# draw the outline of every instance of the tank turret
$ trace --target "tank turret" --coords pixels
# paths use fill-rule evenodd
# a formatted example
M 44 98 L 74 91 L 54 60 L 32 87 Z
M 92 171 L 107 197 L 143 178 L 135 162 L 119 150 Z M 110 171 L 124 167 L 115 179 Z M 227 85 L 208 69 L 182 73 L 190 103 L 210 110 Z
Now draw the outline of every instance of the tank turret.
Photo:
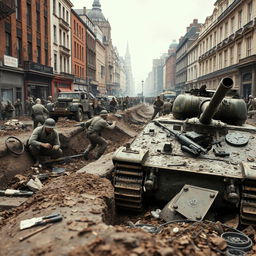
M 222 79 L 217 90 L 216 91 L 210 101 L 206 101 L 202 103 L 201 107 L 202 113 L 199 119 L 199 120 L 201 123 L 206 125 L 211 123 L 211 121 L 214 115 L 217 111 L 219 106 L 224 98 L 228 90 L 232 88 L 233 84 L 233 80 L 230 78 L 226 78 Z
M 237 99 L 226 96 L 233 85 L 233 80 L 230 78 L 225 78 L 221 81 L 217 90 L 211 99 L 212 91 L 207 91 L 203 94 L 209 96 L 207 97 L 196 96 L 189 94 L 182 94 L 178 96 L 175 100 L 173 104 L 173 110 L 172 108 L 174 118 L 181 120 L 189 118 L 198 117 L 201 124 L 208 125 L 210 124 L 212 119 L 216 119 L 228 124 L 236 125 L 240 125 L 244 124 L 247 118 L 247 109 L 246 104 L 243 99 Z

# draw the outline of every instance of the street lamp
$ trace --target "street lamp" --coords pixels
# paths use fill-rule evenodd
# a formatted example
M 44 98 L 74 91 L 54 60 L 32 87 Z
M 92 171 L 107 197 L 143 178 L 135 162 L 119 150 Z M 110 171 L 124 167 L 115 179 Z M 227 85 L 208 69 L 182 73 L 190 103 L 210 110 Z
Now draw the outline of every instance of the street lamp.
M 142 85 L 142 103 L 144 103 L 143 89 L 144 80 L 143 82 L 143 80 L 141 81 Z

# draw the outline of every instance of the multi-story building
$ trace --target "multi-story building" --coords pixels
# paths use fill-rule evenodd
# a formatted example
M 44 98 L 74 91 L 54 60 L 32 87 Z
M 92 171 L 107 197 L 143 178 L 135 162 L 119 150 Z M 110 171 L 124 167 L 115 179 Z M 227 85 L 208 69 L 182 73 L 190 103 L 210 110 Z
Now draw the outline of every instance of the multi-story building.
M 84 22 L 74 10 L 72 8 L 71 13 L 71 20 L 72 42 L 72 73 L 74 76 L 73 90 L 78 91 L 88 91 L 88 88 L 86 80 L 86 26 Z
M 96 80 L 96 36 L 94 32 L 94 24 L 91 19 L 87 16 L 87 11 L 85 7 L 82 9 L 77 9 L 75 10 L 78 15 L 79 15 L 86 25 L 86 79 L 89 91 L 93 93 L 95 96 L 99 92 L 97 88 L 98 87 L 98 83 Z
M 107 93 L 106 84 L 106 67 L 105 69 L 106 63 L 105 64 L 106 58 L 106 54 L 105 47 L 103 43 L 103 33 L 99 27 L 100 26 L 95 25 L 94 30 L 96 37 L 96 80 L 98 84 L 98 90 L 99 94 L 104 95 L 108 94 Z
M 188 58 L 187 71 L 187 79 L 186 84 L 184 89 L 187 90 L 189 90 L 197 87 L 198 68 L 199 67 L 198 58 L 198 45 L 197 41 L 194 41 L 190 46 L 187 51 Z
M 201 84 L 206 84 L 207 88 L 216 89 L 220 80 L 226 76 L 233 78 L 235 88 L 239 89 L 241 97 L 247 98 L 250 93 L 256 96 L 256 35 L 255 31 L 256 23 L 256 2 L 252 0 L 217 0 L 212 15 L 208 17 L 202 27 L 202 30 L 198 39 L 199 63 L 199 75 L 197 85 L 198 88 Z
M 4 100 L 10 99 L 13 103 L 19 97 L 24 103 L 24 99 L 29 96 L 37 98 L 46 99 L 51 93 L 51 85 L 53 74 L 50 61 L 51 44 L 50 25 L 50 0 L 38 1 L 40 0 L 16 0 L 16 8 L 12 14 L 8 16 L 8 11 L 5 14 L 5 10 L 13 10 L 13 1 L 1 0 L 0 21 L 0 70 L 1 74 L 0 79 L 0 97 Z
M 121 56 L 120 59 L 120 94 L 121 96 L 125 96 L 126 90 L 126 80 L 125 65 L 124 59 Z
M 129 45 L 127 44 L 126 52 L 124 61 L 124 65 L 126 76 L 126 94 L 130 96 L 135 96 L 135 87 L 133 75 L 131 61 L 131 57 L 129 49 Z
M 71 1 L 67 0 L 50 0 L 50 13 L 52 46 L 51 51 L 51 65 L 54 71 L 54 78 L 52 84 L 52 94 L 57 95 L 61 91 L 71 91 L 74 78 L 71 68 L 72 63 L 71 58 L 71 50 L 72 46 L 71 41 L 72 34 L 71 33 L 71 9 L 73 5 Z M 41 3 L 44 1 L 40 1 Z
M 193 42 L 197 37 L 199 33 L 201 25 L 198 21 L 197 19 L 194 19 L 192 25 L 191 23 L 189 27 L 187 27 L 187 31 L 186 33 L 179 41 L 176 52 L 176 76 L 175 81 L 176 79 L 175 89 L 177 93 L 179 93 L 185 90 L 185 85 L 187 81 L 187 75 L 188 55 L 187 50 Z
M 144 93 L 143 93 L 146 97 L 150 97 L 155 96 L 154 92 L 153 75 L 153 71 L 150 71 L 148 74 L 148 75 L 145 81 L 144 88 Z
M 170 46 L 168 52 L 168 56 L 166 59 L 164 67 L 165 72 L 163 84 L 164 84 L 163 87 L 164 90 L 174 90 L 175 88 L 175 79 L 176 61 L 176 52 L 177 44 L 175 40 L 174 40 Z

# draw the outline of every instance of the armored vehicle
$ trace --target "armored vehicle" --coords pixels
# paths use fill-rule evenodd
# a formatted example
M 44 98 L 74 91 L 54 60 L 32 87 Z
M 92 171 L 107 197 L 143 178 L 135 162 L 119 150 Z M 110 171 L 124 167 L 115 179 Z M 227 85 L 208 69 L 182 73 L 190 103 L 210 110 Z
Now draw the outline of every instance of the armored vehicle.
M 67 117 L 71 119 L 73 119 L 80 122 L 83 120 L 84 114 L 87 114 L 88 118 L 91 118 L 91 114 L 92 108 L 91 110 L 90 100 L 88 95 L 82 92 L 63 92 L 59 94 L 56 102 L 52 104 L 47 104 L 47 108 L 49 112 L 50 117 L 56 120 L 57 121 L 59 117 Z
M 229 78 L 224 78 L 211 98 L 186 94 L 179 95 L 174 102 L 172 115 L 161 117 L 152 121 L 146 125 L 141 133 L 135 138 L 131 144 L 120 148 L 114 153 L 113 160 L 115 166 L 114 173 L 115 205 L 121 208 L 139 210 L 143 208 L 143 200 L 145 196 L 153 197 L 157 200 L 169 202 L 186 184 L 212 190 L 219 191 L 211 208 L 219 212 L 228 210 L 239 212 L 240 223 L 256 225 L 256 150 L 255 146 L 256 138 L 256 127 L 244 124 L 248 115 L 245 102 L 241 99 L 224 97 L 233 85 L 233 80 Z

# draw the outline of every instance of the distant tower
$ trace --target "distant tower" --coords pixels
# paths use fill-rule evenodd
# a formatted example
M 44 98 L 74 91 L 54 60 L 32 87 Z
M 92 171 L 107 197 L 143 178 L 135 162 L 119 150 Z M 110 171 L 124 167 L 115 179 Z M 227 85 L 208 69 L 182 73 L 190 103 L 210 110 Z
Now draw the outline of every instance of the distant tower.
M 129 46 L 127 42 L 127 46 L 125 58 L 125 63 L 126 81 L 126 89 L 127 95 L 131 96 L 135 96 L 135 91 L 134 80 L 132 72 L 131 59 L 129 48 Z

